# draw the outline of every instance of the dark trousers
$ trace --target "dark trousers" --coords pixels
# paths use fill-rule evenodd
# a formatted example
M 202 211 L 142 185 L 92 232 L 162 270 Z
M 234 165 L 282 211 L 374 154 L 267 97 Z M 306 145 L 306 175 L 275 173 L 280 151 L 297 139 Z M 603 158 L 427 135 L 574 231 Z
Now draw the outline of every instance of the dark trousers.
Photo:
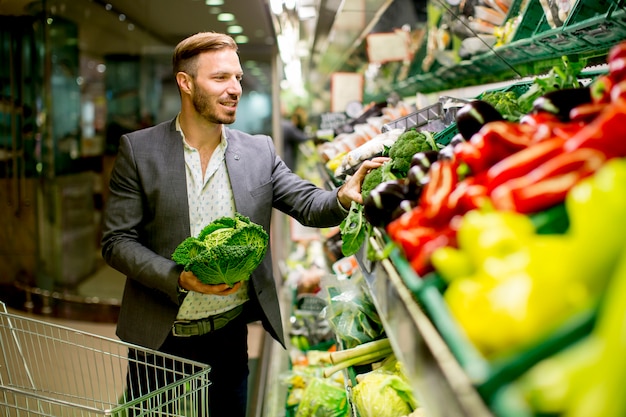
M 179 357 L 211 365 L 210 377 L 211 383 L 209 388 L 208 417 L 245 417 L 247 403 L 248 377 L 247 325 L 243 315 L 236 318 L 221 329 L 201 336 L 181 337 L 170 335 L 159 350 Z M 130 399 L 137 398 L 132 393 L 146 393 L 171 382 L 180 373 L 170 372 L 154 372 L 153 366 L 146 372 L 146 366 L 142 366 L 142 360 L 133 363 L 132 357 L 138 352 L 131 350 L 129 354 L 130 363 L 127 378 Z M 172 369 L 173 364 L 180 364 L 177 360 L 165 365 L 165 369 Z M 198 410 L 198 416 L 207 416 L 206 410 Z

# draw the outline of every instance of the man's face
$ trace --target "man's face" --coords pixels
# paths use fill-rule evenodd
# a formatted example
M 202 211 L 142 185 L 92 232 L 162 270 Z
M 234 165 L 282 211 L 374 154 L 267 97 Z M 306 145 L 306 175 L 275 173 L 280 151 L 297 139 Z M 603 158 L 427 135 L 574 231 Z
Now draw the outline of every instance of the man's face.
M 238 55 L 235 51 L 227 49 L 219 51 L 204 53 L 198 56 L 197 74 L 195 78 L 192 99 L 195 110 L 209 122 L 217 124 L 232 124 L 236 118 L 236 109 L 242 92 L 241 81 L 243 74 Z

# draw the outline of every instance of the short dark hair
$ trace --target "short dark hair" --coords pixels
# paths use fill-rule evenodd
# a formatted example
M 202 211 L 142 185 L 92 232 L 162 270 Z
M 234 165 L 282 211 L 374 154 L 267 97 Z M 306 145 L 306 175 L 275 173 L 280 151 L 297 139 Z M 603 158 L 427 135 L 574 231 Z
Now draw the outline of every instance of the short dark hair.
M 228 35 L 214 32 L 200 32 L 186 38 L 179 42 L 174 51 L 172 61 L 174 77 L 179 72 L 184 72 L 192 76 L 196 76 L 196 57 L 201 53 L 208 51 L 215 51 L 229 48 L 238 51 L 238 46 L 232 37 Z

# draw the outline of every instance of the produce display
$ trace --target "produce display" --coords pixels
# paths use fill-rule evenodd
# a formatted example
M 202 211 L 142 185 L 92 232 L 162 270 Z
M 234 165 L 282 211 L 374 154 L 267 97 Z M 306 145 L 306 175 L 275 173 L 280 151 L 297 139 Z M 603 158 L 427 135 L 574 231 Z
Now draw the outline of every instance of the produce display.
M 467 350 L 477 349 L 479 373 L 468 372 L 480 394 L 496 416 L 578 415 L 624 415 L 626 403 L 617 392 L 626 374 L 626 364 L 619 355 L 624 317 L 622 302 L 625 238 L 614 230 L 626 212 L 626 141 L 626 43 L 614 46 L 607 55 L 608 72 L 591 74 L 589 82 L 578 80 L 583 65 L 572 65 L 566 58 L 546 76 L 502 91 L 487 91 L 457 112 L 455 127 L 459 133 L 446 144 L 414 151 L 400 175 L 390 162 L 371 172 L 364 183 L 364 206 L 354 205 L 341 231 L 346 253 L 355 253 L 367 239 L 373 226 L 384 230 L 392 246 L 399 248 L 417 277 L 421 277 L 425 286 L 412 286 L 413 295 L 427 314 L 438 314 L 436 309 L 430 310 L 433 292 L 437 292 L 449 316 L 432 317 L 436 326 L 445 325 L 444 341 L 451 327 L 458 327 L 461 343 L 468 343 Z M 371 261 L 383 259 L 384 253 L 366 253 Z M 519 406 L 504 405 L 510 399 Z M 463 347 L 453 347 L 455 355 Z
M 421 276 L 433 270 L 430 258 L 433 252 L 440 247 L 456 245 L 455 239 L 460 217 L 471 210 L 491 208 L 529 214 L 540 212 L 564 201 L 567 193 L 576 183 L 595 172 L 610 158 L 626 156 L 626 149 L 618 138 L 624 133 L 625 103 L 620 97 L 621 91 L 620 83 L 625 77 L 615 68 L 622 59 L 618 53 L 625 48 L 621 45 L 615 47 L 609 57 L 609 74 L 599 78 L 589 87 L 579 87 L 585 94 L 574 94 L 568 89 L 551 92 L 536 99 L 537 106 L 518 122 L 485 118 L 483 126 L 468 139 L 454 143 L 452 153 L 440 153 L 438 160 L 432 163 L 427 173 L 428 182 L 424 184 L 415 208 L 386 225 L 386 229 L 392 239 L 400 244 L 416 272 Z M 462 125 L 470 118 L 480 122 L 472 113 L 478 113 L 476 103 L 470 103 L 471 112 L 460 109 Z M 563 120 L 564 108 L 570 109 L 568 120 Z M 589 98 L 587 102 L 572 99 L 572 96 Z M 605 86 L 610 81 L 615 86 L 607 90 Z M 565 97 L 557 100 L 557 93 Z M 590 93 L 599 90 L 605 93 Z
M 411 128 L 405 131 L 398 136 L 389 147 L 385 147 L 380 153 L 372 156 L 387 156 L 391 159 L 379 167 L 372 170 L 365 176 L 362 187 L 363 205 L 353 202 L 348 215 L 340 225 L 342 237 L 342 252 L 346 257 L 355 254 L 364 243 L 372 225 L 377 225 L 399 216 L 403 212 L 412 208 L 411 202 L 415 200 L 421 187 L 417 182 L 417 178 L 409 184 L 406 179 L 415 178 L 409 175 L 410 169 L 420 161 L 413 158 L 416 154 L 430 155 L 430 150 L 437 153 L 445 146 L 435 141 L 433 132 Z M 391 188 L 390 183 L 395 180 L 402 180 L 396 183 L 397 187 Z M 399 204 L 406 200 L 407 205 Z
M 319 291 L 308 293 L 296 293 L 289 323 L 289 357 L 290 369 L 281 376 L 282 384 L 287 387 L 286 409 L 288 417 L 329 417 L 368 416 L 410 417 L 425 416 L 412 392 L 412 388 L 402 370 L 402 364 L 396 359 L 377 312 L 365 288 L 363 277 L 359 268 L 353 269 L 351 274 L 337 273 L 335 266 L 339 261 L 333 264 L 334 275 L 326 275 L 321 282 Z
M 358 124 L 349 126 L 349 132 L 343 132 L 337 135 L 333 140 L 323 143 L 319 147 L 319 154 L 327 169 L 336 176 L 341 177 L 365 159 L 370 158 L 382 151 L 381 145 L 389 145 L 386 141 L 395 139 L 400 132 L 394 132 L 380 136 L 383 125 L 394 120 L 407 115 L 415 109 L 401 101 L 394 106 L 388 105 L 382 108 L 380 116 L 370 117 Z M 376 140 L 371 144 L 363 146 L 375 138 Z
M 234 217 L 224 217 L 217 219 L 204 227 L 197 237 L 189 237 L 179 244 L 172 255 L 172 259 L 178 264 L 184 266 L 185 271 L 192 271 L 204 284 L 220 284 L 225 283 L 231 286 L 240 281 L 249 279 L 250 275 L 258 266 L 262 262 L 268 246 L 269 236 L 263 227 L 250 221 L 248 217 L 236 212 Z

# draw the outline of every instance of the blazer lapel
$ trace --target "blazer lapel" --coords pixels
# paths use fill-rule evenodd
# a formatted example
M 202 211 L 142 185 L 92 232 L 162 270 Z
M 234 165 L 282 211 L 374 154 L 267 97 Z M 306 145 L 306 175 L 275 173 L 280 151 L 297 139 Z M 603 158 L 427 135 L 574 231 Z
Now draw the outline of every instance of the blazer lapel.
M 228 146 L 225 153 L 226 163 L 233 193 L 236 209 L 238 212 L 250 218 L 251 214 L 247 209 L 249 207 L 253 207 L 253 202 L 249 193 L 247 190 L 246 179 L 247 171 L 245 165 L 243 156 L 237 140 L 230 135 L 228 138 Z

